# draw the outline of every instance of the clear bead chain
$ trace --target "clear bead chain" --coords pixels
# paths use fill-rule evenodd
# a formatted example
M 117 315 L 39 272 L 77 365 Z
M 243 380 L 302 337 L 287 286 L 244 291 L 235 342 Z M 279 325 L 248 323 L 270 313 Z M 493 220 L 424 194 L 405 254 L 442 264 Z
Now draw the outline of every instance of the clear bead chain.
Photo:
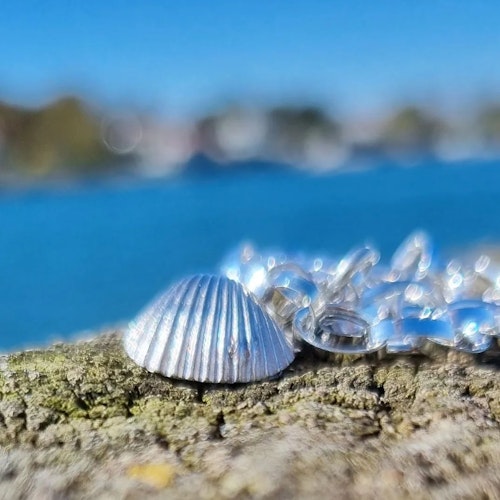
M 388 265 L 380 264 L 380 253 L 375 248 L 364 246 L 353 250 L 339 260 L 329 258 L 298 255 L 288 256 L 280 252 L 257 253 L 252 247 L 246 246 L 229 255 L 220 268 L 228 278 L 239 282 L 252 293 L 283 328 L 298 352 L 304 342 L 324 351 L 347 354 L 363 354 L 385 349 L 390 353 L 419 353 L 431 342 L 470 353 L 484 352 L 496 344 L 500 334 L 500 269 L 486 254 L 466 264 L 454 259 L 445 263 L 438 255 L 429 236 L 423 232 L 415 232 L 408 237 L 396 251 Z

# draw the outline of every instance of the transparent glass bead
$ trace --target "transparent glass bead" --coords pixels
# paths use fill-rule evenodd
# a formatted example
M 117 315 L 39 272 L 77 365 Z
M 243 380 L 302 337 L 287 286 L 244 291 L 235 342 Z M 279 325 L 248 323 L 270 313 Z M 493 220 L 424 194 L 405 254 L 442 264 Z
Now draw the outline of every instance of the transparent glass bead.
M 295 313 L 301 308 L 309 306 L 312 302 L 317 300 L 319 296 L 319 290 L 312 278 L 311 274 L 306 271 L 296 264 L 289 263 L 276 266 L 268 272 L 268 287 L 262 298 L 263 303 L 269 306 L 270 308 L 280 321 L 286 323 L 290 321 Z
M 429 235 L 423 231 L 416 231 L 407 237 L 394 253 L 391 262 L 391 281 L 402 280 L 419 280 L 427 276 L 431 271 L 437 267 L 438 263 L 436 256 L 437 252 Z
M 456 349 L 474 353 L 485 351 L 492 345 L 492 336 L 497 334 L 498 332 L 494 311 L 489 304 L 478 300 L 465 300 L 453 303 L 448 306 L 449 315 L 455 331 L 456 339 Z
M 353 311 L 330 305 L 325 307 L 316 314 L 311 307 L 300 309 L 294 319 L 294 331 L 297 336 L 308 344 L 325 351 L 346 354 L 364 354 L 381 349 L 386 342 L 382 339 L 372 337 L 370 325 L 360 316 Z
M 220 267 L 222 273 L 231 279 L 240 283 L 249 291 L 255 295 L 259 299 L 263 297 L 269 287 L 268 271 L 276 266 L 286 262 L 286 256 L 280 252 L 259 254 L 251 244 L 245 244 L 227 255 Z

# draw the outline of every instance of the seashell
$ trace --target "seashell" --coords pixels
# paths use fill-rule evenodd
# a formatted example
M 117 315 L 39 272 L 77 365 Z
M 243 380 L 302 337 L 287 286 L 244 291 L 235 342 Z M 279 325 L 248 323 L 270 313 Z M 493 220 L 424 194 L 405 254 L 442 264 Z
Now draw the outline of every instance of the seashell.
M 279 327 L 242 285 L 224 276 L 197 275 L 183 280 L 166 291 L 142 311 L 130 325 L 124 337 L 124 346 L 127 353 L 136 363 L 151 372 L 157 372 L 167 377 L 203 382 L 226 383 L 249 382 L 271 377 L 286 368 L 294 359 L 294 350 Z

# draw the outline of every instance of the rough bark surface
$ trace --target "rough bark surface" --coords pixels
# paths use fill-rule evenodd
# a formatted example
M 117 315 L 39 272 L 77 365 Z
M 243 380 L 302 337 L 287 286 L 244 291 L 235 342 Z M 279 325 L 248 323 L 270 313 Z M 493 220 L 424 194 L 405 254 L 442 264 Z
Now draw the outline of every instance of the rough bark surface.
M 57 345 L 47 350 L 27 351 L 0 358 L 0 499 L 120 498 L 332 498 L 500 498 L 500 366 L 497 353 L 479 358 L 452 352 L 439 352 L 431 358 L 414 357 L 345 359 L 318 359 L 311 353 L 301 356 L 281 377 L 273 381 L 231 387 L 182 383 L 151 374 L 134 365 L 122 351 L 119 332 L 110 332 L 86 342 Z

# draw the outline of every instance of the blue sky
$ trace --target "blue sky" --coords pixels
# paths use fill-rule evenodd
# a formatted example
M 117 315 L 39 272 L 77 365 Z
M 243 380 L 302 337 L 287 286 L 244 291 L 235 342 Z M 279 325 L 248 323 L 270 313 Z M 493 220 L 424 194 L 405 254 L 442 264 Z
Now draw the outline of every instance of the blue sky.
M 500 1 L 421 0 L 417 2 L 369 1 L 268 0 L 264 1 L 223 0 L 143 1 L 5 0 L 0 7 L 0 98 L 28 104 L 43 101 L 65 90 L 89 95 L 97 102 L 113 106 L 135 105 L 151 110 L 182 115 L 202 112 L 216 102 L 239 97 L 274 102 L 305 98 L 342 109 L 375 109 L 388 103 L 417 96 L 453 102 L 500 90 Z

